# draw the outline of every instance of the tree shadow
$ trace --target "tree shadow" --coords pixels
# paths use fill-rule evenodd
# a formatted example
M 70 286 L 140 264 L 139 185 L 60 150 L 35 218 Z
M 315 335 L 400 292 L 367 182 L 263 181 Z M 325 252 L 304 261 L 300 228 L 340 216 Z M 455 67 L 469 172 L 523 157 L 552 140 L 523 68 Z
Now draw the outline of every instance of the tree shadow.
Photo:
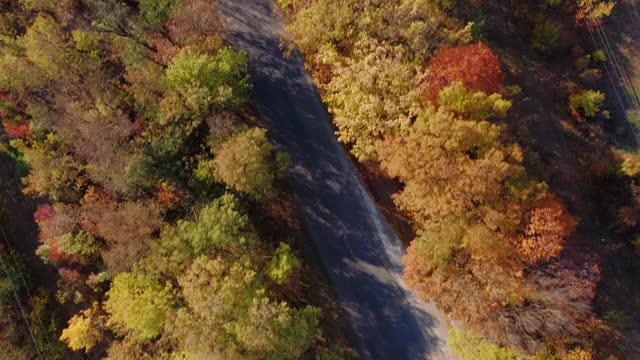
M 18 152 L 9 147 L 3 139 L 6 135 L 0 130 L 0 220 L 10 246 L 23 255 L 35 283 L 50 290 L 55 289 L 57 274 L 54 268 L 44 263 L 35 253 L 38 246 L 38 227 L 33 217 L 36 207 L 36 201 L 32 198 L 23 194 L 21 178 L 28 171 Z M 5 240 L 3 237 L 1 242 L 6 246 Z

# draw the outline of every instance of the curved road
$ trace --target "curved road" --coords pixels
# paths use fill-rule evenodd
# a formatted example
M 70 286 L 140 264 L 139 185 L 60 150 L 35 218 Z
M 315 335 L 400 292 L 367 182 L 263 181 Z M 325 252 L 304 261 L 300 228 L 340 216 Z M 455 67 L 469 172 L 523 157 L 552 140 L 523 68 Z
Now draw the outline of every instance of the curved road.
M 407 288 L 401 278 L 402 268 L 400 260 L 403 249 L 397 237 L 381 215 L 360 180 L 352 164 L 337 141 L 330 124 L 328 116 L 299 56 L 295 54 L 288 60 L 283 59 L 279 46 L 279 34 L 283 27 L 281 19 L 272 12 L 270 0 L 219 0 L 221 12 L 228 38 L 232 45 L 247 52 L 251 63 L 254 103 L 274 142 L 292 157 L 291 188 L 301 209 L 307 235 L 313 242 L 335 290 L 339 301 L 348 314 L 356 339 L 356 347 L 363 359 L 449 359 L 445 341 L 446 325 L 442 314 L 433 305 L 420 302 Z

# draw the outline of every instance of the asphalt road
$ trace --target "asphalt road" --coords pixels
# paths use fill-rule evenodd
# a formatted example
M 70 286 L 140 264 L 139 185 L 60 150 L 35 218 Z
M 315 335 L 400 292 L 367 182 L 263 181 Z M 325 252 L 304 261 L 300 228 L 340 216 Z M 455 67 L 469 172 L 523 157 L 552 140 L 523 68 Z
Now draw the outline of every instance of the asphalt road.
M 279 45 L 282 20 L 272 12 L 270 0 L 219 0 L 220 8 L 228 39 L 234 47 L 245 50 L 250 57 L 253 89 L 253 101 L 261 118 L 265 122 L 272 140 L 292 157 L 292 169 L 289 179 L 292 191 L 301 209 L 307 235 L 313 242 L 335 290 L 339 301 L 349 316 L 355 336 L 356 350 L 366 359 L 449 359 L 449 354 L 445 339 L 446 327 L 443 314 L 432 305 L 421 302 L 408 289 L 401 278 L 402 273 L 401 256 L 403 249 L 399 240 L 380 213 L 358 177 L 355 169 L 336 139 L 325 109 L 299 56 L 295 53 L 290 59 L 283 59 Z

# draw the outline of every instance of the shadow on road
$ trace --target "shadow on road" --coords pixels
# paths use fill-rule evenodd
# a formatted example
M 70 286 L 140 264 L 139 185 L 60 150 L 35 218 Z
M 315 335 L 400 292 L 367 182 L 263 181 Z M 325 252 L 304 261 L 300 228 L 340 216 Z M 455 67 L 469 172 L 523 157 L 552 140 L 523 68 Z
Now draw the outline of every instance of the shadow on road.
M 273 14 L 270 2 L 263 0 L 221 0 L 220 5 L 228 40 L 234 47 L 247 51 L 250 60 L 253 88 L 253 102 L 274 143 L 291 155 L 292 166 L 289 178 L 290 186 L 302 212 L 307 237 L 311 239 L 352 325 L 359 351 L 364 358 L 386 359 L 449 358 L 445 338 L 447 329 L 443 314 L 432 305 L 421 302 L 408 289 L 402 279 L 401 257 L 405 249 L 379 212 L 333 133 L 327 113 L 298 54 L 294 52 L 290 59 L 283 58 L 278 34 L 283 30 L 281 20 Z

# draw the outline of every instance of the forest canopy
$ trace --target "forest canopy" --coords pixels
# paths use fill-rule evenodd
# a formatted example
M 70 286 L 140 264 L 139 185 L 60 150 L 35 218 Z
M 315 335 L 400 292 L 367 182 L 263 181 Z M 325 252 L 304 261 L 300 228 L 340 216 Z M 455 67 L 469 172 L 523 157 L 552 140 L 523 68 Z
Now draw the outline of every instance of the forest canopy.
M 45 359 L 81 358 L 80 353 L 111 359 L 194 359 L 198 358 L 297 359 L 306 353 L 320 356 L 322 309 L 307 304 L 304 296 L 294 293 L 301 287 L 303 265 L 291 238 L 265 236 L 262 226 L 272 215 L 269 202 L 282 195 L 281 179 L 287 174 L 288 158 L 271 144 L 266 130 L 249 120 L 247 101 L 251 92 L 247 55 L 225 44 L 215 0 L 147 0 L 133 1 L 107 0 L 25 1 L 9 0 L 0 2 L 0 67 L 13 70 L 0 72 L 0 108 L 5 131 L 28 167 L 23 190 L 41 203 L 34 215 L 39 228 L 39 256 L 58 270 L 57 306 L 75 311 L 65 325 L 51 329 L 47 336 L 60 346 L 43 348 Z

